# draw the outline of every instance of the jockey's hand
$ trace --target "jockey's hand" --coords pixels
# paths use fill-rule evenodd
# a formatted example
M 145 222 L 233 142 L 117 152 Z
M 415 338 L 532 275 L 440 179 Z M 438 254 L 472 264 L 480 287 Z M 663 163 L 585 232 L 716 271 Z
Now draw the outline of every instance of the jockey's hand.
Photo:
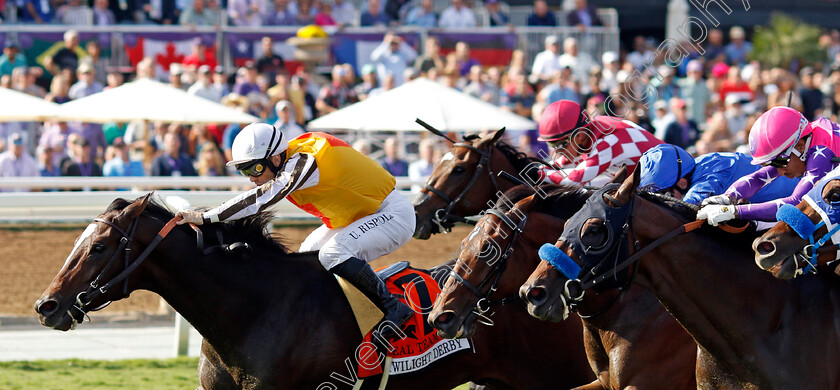
M 709 205 L 730 205 L 734 204 L 734 200 L 728 195 L 723 194 L 719 195 L 715 195 L 704 199 L 701 203 L 701 208 Z
M 191 210 L 182 210 L 176 213 L 176 217 L 181 215 L 182 219 L 176 223 L 182 226 L 182 224 L 191 223 L 198 225 L 202 225 L 204 221 L 203 217 L 203 213 L 197 211 Z
M 701 220 L 705 219 L 711 226 L 717 226 L 719 223 L 731 220 L 737 218 L 737 211 L 734 205 L 709 205 L 702 208 L 697 214 L 697 219 Z

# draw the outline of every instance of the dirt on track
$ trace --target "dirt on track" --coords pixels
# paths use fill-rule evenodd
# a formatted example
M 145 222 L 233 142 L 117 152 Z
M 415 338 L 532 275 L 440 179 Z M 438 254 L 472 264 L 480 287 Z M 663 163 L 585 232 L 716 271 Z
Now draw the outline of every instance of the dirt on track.
M 72 228 L 51 228 L 37 227 L 33 229 L 15 228 L 0 229 L 0 316 L 30 316 L 35 317 L 34 304 L 48 286 L 63 264 L 72 249 L 74 241 L 84 229 L 84 225 Z M 410 261 L 413 267 L 427 268 L 444 263 L 453 257 L 462 240 L 470 231 L 469 227 L 462 226 L 454 228 L 452 233 L 433 236 L 430 240 L 412 240 L 400 249 L 389 255 L 372 262 L 374 268 L 403 260 Z M 109 314 L 136 312 L 155 314 L 166 309 L 158 295 L 147 291 L 136 291 L 131 294 L 130 298 L 114 303 L 102 312 Z M 275 232 L 280 233 L 291 248 L 296 248 L 316 226 L 276 227 Z

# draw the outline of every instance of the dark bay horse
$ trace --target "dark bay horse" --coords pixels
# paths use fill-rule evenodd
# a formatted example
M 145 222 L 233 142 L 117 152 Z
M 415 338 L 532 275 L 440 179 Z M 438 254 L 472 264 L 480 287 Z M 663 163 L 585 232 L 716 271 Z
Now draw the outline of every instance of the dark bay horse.
M 603 194 L 596 193 L 578 214 L 572 217 L 556 246 L 560 250 L 552 254 L 554 262 L 569 272 L 567 261 L 581 266 L 580 279 L 569 279 L 544 260 L 520 291 L 525 297 L 540 296 L 560 297 L 549 310 L 560 311 L 580 297 L 581 291 L 602 275 L 628 274 L 625 264 L 635 264 L 637 274 L 635 282 L 650 289 L 699 344 L 697 381 L 700 388 L 821 389 L 840 389 L 840 326 L 840 285 L 817 278 L 807 280 L 781 281 L 755 267 L 750 246 L 751 235 L 733 236 L 708 226 L 683 234 L 696 220 L 696 209 L 657 194 L 637 193 L 638 177 L 637 172 L 618 188 L 611 188 Z M 595 275 L 589 276 L 592 269 L 598 269 Z
M 518 184 L 497 176 L 499 172 L 506 172 L 529 183 L 536 183 L 538 168 L 542 164 L 520 152 L 501 140 L 504 133 L 504 128 L 483 137 L 473 135 L 465 137 L 463 142 L 455 143 L 441 161 L 437 163 L 425 186 L 413 201 L 417 220 L 414 238 L 427 239 L 433 234 L 448 231 L 454 223 L 464 221 L 465 217 L 476 215 L 492 205 L 499 195 Z
M 825 237 L 829 229 L 824 225 L 820 226 L 812 232 L 804 232 L 801 236 L 789 224 L 782 220 L 753 242 L 756 265 L 781 279 L 791 279 L 808 267 L 809 263 L 816 266 L 815 271 L 823 271 L 830 267 L 824 267 L 827 263 L 836 260 L 840 254 L 832 236 Z M 811 229 L 824 220 L 822 214 L 827 218 L 836 219 L 835 212 L 840 211 L 840 179 L 835 178 L 827 180 L 819 195 L 822 199 L 821 205 L 829 210 L 820 210 L 816 203 L 803 200 L 795 207 L 813 224 L 805 230 Z M 822 239 L 823 245 L 814 249 L 814 243 L 820 243 Z M 804 221 L 797 221 L 793 218 L 794 223 L 809 225 Z M 836 223 L 836 220 L 828 222 Z
M 174 214 L 153 201 L 150 194 L 131 202 L 119 198 L 84 231 L 56 277 L 35 305 L 44 326 L 66 331 L 83 320 L 85 313 L 108 302 L 125 298 L 133 290 L 144 289 L 160 294 L 204 336 L 199 371 L 200 389 L 348 389 L 352 387 L 339 379 L 352 377 L 357 365 L 356 353 L 362 339 L 347 302 L 333 276 L 319 264 L 316 253 L 291 253 L 264 232 L 271 216 L 264 214 L 231 223 L 202 226 L 205 237 L 214 237 L 220 228 L 226 241 L 247 243 L 251 250 L 233 255 L 218 250 L 205 255 L 197 247 L 196 233 L 186 226 L 176 226 L 155 246 L 156 236 Z M 473 337 L 475 352 L 453 355 L 418 372 L 391 377 L 388 389 L 450 389 L 468 381 L 483 383 L 492 389 L 535 389 L 545 386 L 544 378 L 560 377 L 553 371 L 535 372 L 526 357 L 532 352 L 517 344 L 499 343 L 507 336 L 492 328 Z M 129 275 L 122 282 L 118 275 Z M 141 253 L 152 247 L 146 256 Z
M 540 261 L 536 249 L 546 241 L 553 241 L 562 232 L 565 221 L 579 210 L 590 194 L 575 187 L 541 185 L 545 197 L 537 195 L 528 186 L 520 186 L 509 191 L 480 219 L 472 233 L 463 241 L 457 262 L 448 281 L 429 316 L 429 320 L 445 338 L 482 333 L 475 331 L 476 325 L 488 311 L 496 311 L 488 320 L 495 321 L 511 312 L 526 313 L 522 300 L 510 301 Z M 696 345 L 680 326 L 659 304 L 653 295 L 643 289 L 635 287 L 626 292 L 623 303 L 616 303 L 617 290 L 593 295 L 579 311 L 588 317 L 583 320 L 583 339 L 590 370 L 596 374 L 597 380 L 579 389 L 621 389 L 632 387 L 643 389 L 681 389 L 696 388 L 694 380 Z M 520 327 L 533 337 L 546 341 L 545 348 L 559 348 L 547 344 L 572 332 L 580 343 L 580 318 L 576 317 L 556 323 L 536 320 L 522 321 Z M 556 360 L 578 352 L 565 345 L 556 350 Z M 557 367 L 566 367 L 571 363 L 561 364 L 556 362 Z M 542 323 L 543 327 L 536 326 L 533 322 Z

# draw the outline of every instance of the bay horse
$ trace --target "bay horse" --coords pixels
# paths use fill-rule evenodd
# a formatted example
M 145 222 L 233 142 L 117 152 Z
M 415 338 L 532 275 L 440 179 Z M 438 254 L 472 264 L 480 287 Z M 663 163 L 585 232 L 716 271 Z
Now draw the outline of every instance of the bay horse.
M 828 226 L 836 227 L 840 210 L 840 178 L 833 176 L 820 181 L 793 210 L 780 209 L 781 218 L 777 224 L 754 241 L 755 262 L 761 268 L 781 279 L 791 279 L 800 274 L 810 271 L 815 273 L 827 269 L 826 264 L 840 258 L 839 242 L 837 230 L 829 231 Z M 788 222 L 796 225 L 795 230 Z M 835 272 L 839 272 L 840 268 L 835 268 Z M 782 206 L 788 208 L 793 206 Z
M 198 247 L 196 234 L 186 225 L 172 225 L 173 213 L 159 204 L 148 194 L 134 201 L 116 199 L 80 236 L 60 271 L 34 306 L 43 325 L 65 331 L 83 321 L 87 311 L 99 309 L 109 302 L 125 298 L 134 290 L 143 289 L 157 293 L 195 327 L 204 338 L 199 366 L 199 389 L 349 389 L 353 385 L 338 379 L 353 377 L 358 364 L 355 358 L 362 339 L 348 304 L 333 275 L 319 264 L 316 252 L 292 253 L 264 231 L 272 216 L 263 214 L 227 223 L 200 226 L 205 237 L 214 237 L 219 230 L 227 241 L 244 243 L 237 252 L 213 251 L 205 254 Z M 474 353 L 458 353 L 421 371 L 390 377 L 389 389 L 433 389 L 448 390 L 469 381 L 485 384 L 492 389 L 536 389 L 545 386 L 545 379 L 560 376 L 553 371 L 536 372 L 525 356 L 533 351 L 518 345 L 499 342 L 505 335 L 495 329 L 475 335 L 473 339 Z
M 429 315 L 429 321 L 443 337 L 462 337 L 476 334 L 477 323 L 497 321 L 512 312 L 526 313 L 523 300 L 511 300 L 540 261 L 536 250 L 543 242 L 555 240 L 562 231 L 566 220 L 579 210 L 589 196 L 588 192 L 575 187 L 545 184 L 540 186 L 542 197 L 527 185 L 519 186 L 505 193 L 495 206 L 483 215 L 470 235 L 463 240 L 458 258 L 448 280 Z M 658 303 L 653 295 L 641 288 L 635 287 L 626 291 L 623 303 L 616 303 L 617 290 L 593 296 L 581 309 L 584 319 L 577 317 L 558 322 L 523 320 L 520 327 L 532 337 L 547 341 L 562 337 L 576 338 L 577 342 L 556 347 L 546 344 L 544 348 L 557 348 L 556 359 L 568 359 L 568 355 L 580 353 L 581 322 L 583 326 L 583 343 L 589 366 L 584 370 L 594 372 L 596 380 L 577 389 L 691 389 L 696 388 L 694 380 L 696 345 L 680 326 Z M 572 363 L 554 361 L 557 367 L 568 367 Z M 532 322 L 544 324 L 541 328 Z
M 466 221 L 465 217 L 476 215 L 488 208 L 503 192 L 519 184 L 497 176 L 499 172 L 506 172 L 528 183 L 537 184 L 538 168 L 543 165 L 539 160 L 527 156 L 501 140 L 505 130 L 502 129 L 481 137 L 475 135 L 465 136 L 463 142 L 455 143 L 436 165 L 426 184 L 416 196 L 413 202 L 416 216 L 416 227 L 414 237 L 420 239 L 427 239 L 433 234 L 449 231 L 455 223 Z
M 820 278 L 806 280 L 782 281 L 754 267 L 750 233 L 734 236 L 695 220 L 697 208 L 662 195 L 637 191 L 639 178 L 638 170 L 619 187 L 611 186 L 594 194 L 581 211 L 571 218 L 557 244 L 541 248 L 543 260 L 519 292 L 532 305 L 551 305 L 546 311 L 563 311 L 580 300 L 584 291 L 604 278 L 617 274 L 627 274 L 628 265 L 635 267 L 635 282 L 650 290 L 691 335 L 699 346 L 697 382 L 699 388 L 814 389 L 840 389 L 840 329 L 837 325 L 840 308 L 840 286 Z M 564 275 L 545 260 L 550 260 L 567 274 L 579 273 L 579 277 Z

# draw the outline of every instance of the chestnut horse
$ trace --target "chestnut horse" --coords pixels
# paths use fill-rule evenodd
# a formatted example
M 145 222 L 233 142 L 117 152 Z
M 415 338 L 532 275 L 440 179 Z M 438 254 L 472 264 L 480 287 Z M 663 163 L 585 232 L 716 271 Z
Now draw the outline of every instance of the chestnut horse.
M 790 279 L 809 270 L 813 272 L 827 270 L 826 264 L 837 259 L 840 255 L 837 243 L 839 241 L 836 227 L 840 210 L 840 177 L 827 177 L 816 184 L 813 190 L 795 208 L 799 211 L 780 209 L 781 219 L 776 225 L 754 241 L 755 260 L 758 266 L 781 279 Z M 832 226 L 832 232 L 826 237 L 829 232 L 827 225 Z M 799 231 L 793 228 L 786 221 L 793 223 Z M 812 196 L 820 198 L 811 200 Z M 837 273 L 840 268 L 835 268 Z M 789 208 L 793 206 L 782 206 Z
M 505 172 L 529 183 L 536 183 L 538 168 L 543 165 L 535 159 L 528 157 L 501 140 L 504 133 L 504 128 L 483 137 L 473 135 L 465 137 L 463 142 L 453 144 L 451 148 L 436 165 L 425 186 L 413 201 L 417 220 L 414 238 L 427 239 L 433 234 L 449 231 L 454 223 L 466 221 L 465 217 L 477 215 L 491 205 L 501 193 L 519 184 L 497 176 L 499 172 Z
M 159 294 L 204 336 L 199 371 L 200 389 L 324 389 L 351 388 L 344 380 L 352 377 L 357 365 L 355 357 L 362 339 L 348 304 L 333 275 L 320 265 L 315 252 L 291 253 L 264 232 L 271 215 L 263 214 L 228 223 L 201 226 L 204 237 L 216 237 L 216 231 L 222 231 L 225 241 L 244 242 L 242 252 L 211 251 L 205 255 L 198 247 L 196 234 L 188 227 L 177 225 L 162 239 L 157 237 L 174 214 L 153 201 L 150 194 L 131 202 L 118 198 L 81 235 L 60 271 L 35 305 L 43 325 L 65 331 L 83 321 L 86 312 L 126 297 L 132 290 L 145 289 Z M 473 339 L 474 351 L 452 355 L 420 371 L 391 377 L 388 389 L 450 389 L 468 381 L 485 384 L 492 389 L 548 389 L 552 380 L 564 377 L 551 363 L 548 350 L 540 359 L 545 364 L 535 364 L 526 358 L 535 351 L 519 344 L 499 342 L 510 338 L 511 325 L 478 333 Z
M 837 389 L 840 385 L 840 331 L 837 326 L 840 309 L 840 285 L 817 278 L 809 280 L 781 281 L 755 268 L 749 242 L 753 235 L 742 234 L 735 236 L 707 226 L 686 234 L 680 234 L 697 227 L 696 208 L 661 195 L 637 191 L 638 171 L 618 188 L 606 188 L 590 198 L 582 210 L 570 219 L 560 239 L 553 247 L 543 248 L 544 259 L 550 259 L 567 274 L 579 271 L 579 278 L 570 279 L 544 260 L 520 291 L 524 297 L 545 296 L 551 297 L 533 305 L 553 302 L 548 311 L 561 311 L 581 299 L 582 292 L 598 281 L 616 274 L 626 275 L 629 264 L 636 267 L 636 282 L 651 291 L 685 328 L 699 345 L 697 382 L 700 388 Z
M 429 316 L 429 320 L 444 337 L 468 336 L 475 332 L 476 322 L 486 322 L 492 307 L 505 303 L 512 304 L 498 308 L 489 321 L 495 321 L 510 310 L 525 313 L 523 301 L 510 300 L 540 261 L 536 250 L 544 241 L 553 241 L 562 230 L 566 219 L 578 211 L 588 197 L 588 193 L 575 187 L 544 185 L 540 186 L 540 197 L 529 186 L 521 186 L 509 191 L 479 221 L 472 233 L 462 243 L 459 257 L 448 281 Z M 598 379 L 581 389 L 623 389 L 629 387 L 648 389 L 696 389 L 694 380 L 696 345 L 680 326 L 658 303 L 653 295 L 643 289 L 635 287 L 625 293 L 624 303 L 616 303 L 619 291 L 609 291 L 592 297 L 580 310 L 583 315 L 583 341 L 590 367 Z M 580 322 L 578 316 L 552 325 L 546 321 L 544 330 L 524 320 L 521 324 L 533 337 L 548 341 L 573 331 L 580 341 Z M 574 351 L 567 346 L 557 354 L 558 358 Z M 553 336 L 537 332 L 554 332 Z

